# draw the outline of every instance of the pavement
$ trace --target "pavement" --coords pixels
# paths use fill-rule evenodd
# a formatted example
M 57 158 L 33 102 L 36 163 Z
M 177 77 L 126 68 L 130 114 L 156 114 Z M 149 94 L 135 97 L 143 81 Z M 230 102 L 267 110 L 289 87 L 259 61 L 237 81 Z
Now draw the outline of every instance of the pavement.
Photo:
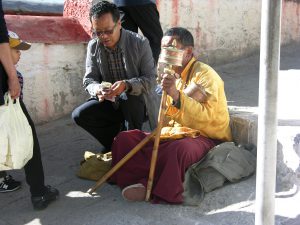
M 60 198 L 43 211 L 34 211 L 30 201 L 30 197 L 23 170 L 9 172 L 16 179 L 22 181 L 22 188 L 15 192 L 0 194 L 0 225 L 38 224 L 49 225 L 85 225 L 103 224 L 162 225 L 251 225 L 255 223 L 255 175 L 238 183 L 228 184 L 223 187 L 206 194 L 204 200 L 196 206 L 173 205 L 163 204 L 151 204 L 146 202 L 132 203 L 122 199 L 120 188 L 105 183 L 93 197 L 85 192 L 96 183 L 92 181 L 79 179 L 76 174 L 85 151 L 97 152 L 101 147 L 95 140 L 71 121 L 70 115 L 57 120 L 37 126 L 37 130 L 40 142 L 45 173 L 46 183 L 57 187 L 60 191 Z M 300 225 L 299 195 L 297 189 L 297 175 L 296 171 L 299 165 L 299 159 L 294 150 L 300 147 L 293 139 L 300 130 L 297 118 L 284 118 L 286 122 L 278 126 L 278 160 L 277 171 L 278 175 L 276 188 L 275 211 L 276 225 Z M 255 111 L 258 104 L 259 66 L 259 57 L 257 54 L 229 64 L 214 67 L 219 73 L 225 83 L 225 87 L 229 104 L 231 108 L 236 110 Z M 300 43 L 282 47 L 281 66 L 282 74 L 292 74 L 293 79 L 298 79 L 297 76 L 300 65 Z M 294 111 L 294 106 L 300 103 L 297 99 L 299 90 L 288 88 L 280 92 L 286 94 L 291 93 L 290 99 L 295 99 L 288 107 L 284 107 L 284 111 Z M 296 84 L 292 80 L 289 84 Z

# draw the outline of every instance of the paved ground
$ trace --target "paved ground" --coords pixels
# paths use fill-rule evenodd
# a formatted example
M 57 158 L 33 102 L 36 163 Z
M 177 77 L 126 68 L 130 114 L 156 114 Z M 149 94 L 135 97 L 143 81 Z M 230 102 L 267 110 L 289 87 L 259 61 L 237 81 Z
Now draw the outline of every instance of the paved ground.
M 95 182 L 78 179 L 75 175 L 85 150 L 96 151 L 101 147 L 90 136 L 73 124 L 69 117 L 66 117 L 37 127 L 42 149 L 43 160 L 47 184 L 53 185 L 61 191 L 60 200 L 53 203 L 46 210 L 38 212 L 33 211 L 30 201 L 28 188 L 25 182 L 23 171 L 14 171 L 10 173 L 17 179 L 22 181 L 24 187 L 16 192 L 0 195 L 0 206 L 1 210 L 0 219 L 0 225 L 37 224 L 50 225 L 59 224 L 69 225 L 94 224 L 152 224 L 159 224 L 164 225 L 168 224 L 201 225 L 249 225 L 254 223 L 255 176 L 235 184 L 231 184 L 207 194 L 203 202 L 199 202 L 197 207 L 169 205 L 155 205 L 147 203 L 129 203 L 122 199 L 119 188 L 106 184 L 98 190 L 96 196 L 92 197 L 85 193 Z M 257 55 L 229 64 L 217 67 L 217 70 L 225 81 L 229 104 L 235 106 L 257 106 L 258 92 L 258 56 Z M 276 193 L 276 225 L 300 225 L 299 197 L 295 188 L 281 179 L 278 183 Z M 294 69 L 300 69 L 300 45 L 294 45 L 283 48 L 281 70 Z M 278 129 L 278 137 L 282 152 L 293 149 L 293 138 L 299 131 L 299 126 L 283 126 Z M 300 160 L 295 156 L 296 165 Z

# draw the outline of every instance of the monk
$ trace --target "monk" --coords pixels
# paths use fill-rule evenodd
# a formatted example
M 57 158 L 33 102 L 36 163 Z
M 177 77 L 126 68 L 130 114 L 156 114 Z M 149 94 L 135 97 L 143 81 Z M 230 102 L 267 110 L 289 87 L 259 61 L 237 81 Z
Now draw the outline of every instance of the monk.
M 184 50 L 182 67 L 174 67 L 176 75 L 165 73 L 161 74 L 161 84 L 162 88 L 168 95 L 166 116 L 170 122 L 162 129 L 154 180 L 151 198 L 153 203 L 160 203 L 165 202 L 173 204 L 179 204 L 183 202 L 183 185 L 185 172 L 188 167 L 202 159 L 214 146 L 222 142 L 232 140 L 231 132 L 229 124 L 229 115 L 227 107 L 227 102 L 224 90 L 224 83 L 218 74 L 209 66 L 197 60 L 193 55 L 194 43 L 193 36 L 187 29 L 179 27 L 175 27 L 166 31 L 162 39 L 161 47 L 170 47 L 175 39 L 177 43 L 177 48 Z M 116 183 L 122 190 L 122 194 L 125 199 L 131 201 L 143 201 L 145 198 L 154 141 L 151 141 L 136 154 L 112 176 L 110 181 Z M 119 161 L 148 134 L 140 130 L 132 130 L 119 133 L 115 139 L 112 146 L 112 167 Z

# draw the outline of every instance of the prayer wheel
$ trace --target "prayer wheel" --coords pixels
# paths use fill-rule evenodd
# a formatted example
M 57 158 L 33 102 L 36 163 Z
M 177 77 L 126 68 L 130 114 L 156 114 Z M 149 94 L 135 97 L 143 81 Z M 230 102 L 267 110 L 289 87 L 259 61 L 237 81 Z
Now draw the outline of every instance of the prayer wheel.
M 182 66 L 182 62 L 183 58 L 184 50 L 183 50 L 176 48 L 176 40 L 174 40 L 171 46 L 167 47 L 163 47 L 161 50 L 161 54 L 160 54 L 158 62 L 161 63 L 174 66 Z
M 176 40 L 174 40 L 171 46 L 165 47 L 162 48 L 161 51 L 158 62 L 157 73 L 158 74 L 157 81 L 159 84 L 161 81 L 161 75 L 164 73 L 174 74 L 175 73 L 173 69 L 171 68 L 174 66 L 182 66 L 182 65 L 184 50 L 178 49 L 176 46 Z

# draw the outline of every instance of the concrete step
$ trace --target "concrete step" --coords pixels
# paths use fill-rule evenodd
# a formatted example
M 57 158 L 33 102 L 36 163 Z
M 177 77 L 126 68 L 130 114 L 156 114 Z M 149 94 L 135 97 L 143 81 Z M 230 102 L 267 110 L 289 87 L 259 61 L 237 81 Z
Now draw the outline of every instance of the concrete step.
M 277 191 L 287 191 L 293 188 L 300 185 L 300 169 L 299 165 L 300 149 L 300 125 L 300 120 L 292 119 L 294 120 L 282 120 L 282 119 L 278 121 L 277 134 L 278 141 L 277 150 L 277 180 L 276 185 Z M 257 107 L 230 107 L 231 125 L 234 142 L 238 144 L 252 144 L 257 145 L 257 130 L 258 126 L 257 123 L 258 119 L 257 112 Z

